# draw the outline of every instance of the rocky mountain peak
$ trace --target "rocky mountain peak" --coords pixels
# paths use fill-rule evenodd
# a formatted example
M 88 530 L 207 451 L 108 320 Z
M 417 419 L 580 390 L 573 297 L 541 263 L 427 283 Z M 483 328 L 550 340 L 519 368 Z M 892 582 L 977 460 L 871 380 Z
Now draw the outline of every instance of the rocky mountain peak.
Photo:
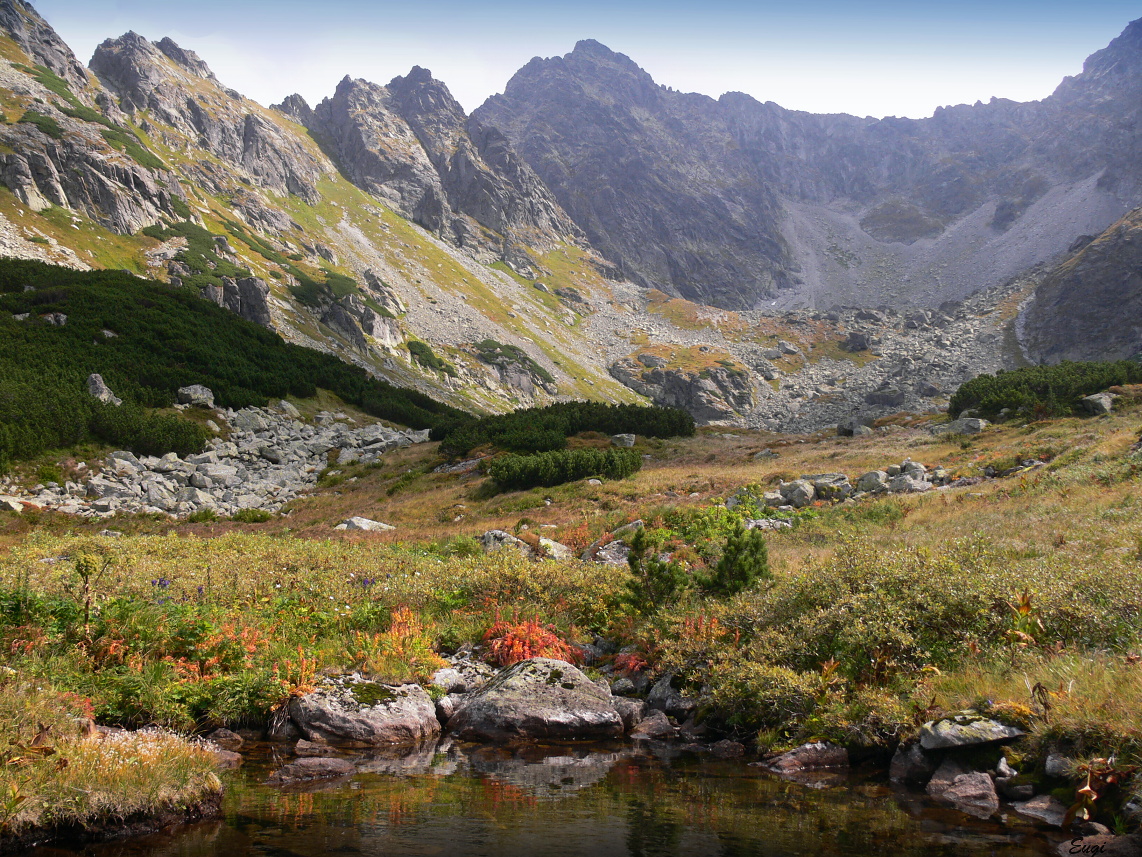
M 155 45 L 164 54 L 185 69 L 207 80 L 216 81 L 215 76 L 206 63 L 193 51 L 183 49 L 169 37 L 165 37 Z
M 279 104 L 270 107 L 303 125 L 307 126 L 312 123 L 313 111 L 307 101 L 299 94 L 294 93 L 288 96 Z
M 19 47 L 35 61 L 46 67 L 65 80 L 75 92 L 79 93 L 88 86 L 88 75 L 82 64 L 49 24 L 28 4 L 19 0 L 0 0 L 0 27 L 9 34 Z

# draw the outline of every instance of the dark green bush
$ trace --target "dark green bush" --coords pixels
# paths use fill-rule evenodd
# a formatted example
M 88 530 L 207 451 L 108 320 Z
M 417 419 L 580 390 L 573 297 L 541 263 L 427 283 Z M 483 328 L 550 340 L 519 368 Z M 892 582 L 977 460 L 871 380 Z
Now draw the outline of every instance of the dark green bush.
M 201 383 L 211 388 L 220 407 L 264 406 L 272 398 L 313 396 L 320 386 L 371 414 L 417 428 L 429 428 L 442 418 L 456 419 L 463 414 L 420 393 L 391 386 L 330 355 L 285 343 L 277 334 L 253 324 L 184 290 L 171 288 L 116 271 L 78 272 L 30 261 L 0 260 L 0 459 L 19 460 L 95 438 L 142 453 L 196 450 L 205 438 L 201 428 L 177 417 L 149 415 L 145 409 L 171 406 L 178 387 Z M 97 371 L 125 403 L 121 409 L 100 405 L 85 392 L 86 377 Z M 68 324 L 57 328 L 37 318 L 52 311 L 67 314 Z M 26 321 L 17 321 L 12 314 L 31 313 Z M 105 338 L 105 328 L 118 335 Z
M 519 490 L 540 486 L 551 486 L 594 476 L 616 479 L 624 478 L 639 470 L 642 464 L 641 455 L 630 449 L 611 449 L 605 450 L 584 449 L 580 450 L 560 450 L 524 456 L 509 454 L 490 459 L 483 464 L 484 470 L 501 490 Z
M 653 554 L 649 538 L 644 527 L 638 527 L 631 540 L 628 564 L 631 574 L 625 585 L 624 601 L 639 612 L 652 613 L 675 604 L 692 584 L 692 580 L 680 563 L 665 560 Z
M 955 416 L 967 409 L 975 409 L 985 416 L 994 417 L 1005 408 L 1022 416 L 1040 418 L 1074 413 L 1081 397 L 1104 391 L 1110 386 L 1142 382 L 1142 364 L 1126 360 L 1113 362 L 1062 362 L 1058 364 L 1029 367 L 983 375 L 962 384 L 950 400 L 949 413 Z
M 607 434 L 630 433 L 651 437 L 693 436 L 695 428 L 692 416 L 682 409 L 630 405 L 615 405 L 593 402 L 564 402 L 540 408 L 525 409 L 506 414 L 480 418 L 469 417 L 440 423 L 433 431 L 432 438 L 441 441 L 441 452 L 446 455 L 461 456 L 484 444 L 491 444 L 502 449 L 520 452 L 537 452 L 564 448 L 568 437 L 587 431 L 595 431 Z
M 772 577 L 769 566 L 767 544 L 762 531 L 757 529 L 749 530 L 739 521 L 734 531 L 727 540 L 721 558 L 712 571 L 701 579 L 701 587 L 706 593 L 719 597 L 730 597 L 751 587 L 758 581 Z

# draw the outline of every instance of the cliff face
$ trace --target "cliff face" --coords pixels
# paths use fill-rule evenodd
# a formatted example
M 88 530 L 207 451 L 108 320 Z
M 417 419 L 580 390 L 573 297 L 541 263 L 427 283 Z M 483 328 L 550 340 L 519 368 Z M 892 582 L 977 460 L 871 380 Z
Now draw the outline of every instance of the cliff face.
M 266 116 L 264 108 L 223 87 L 197 55 L 180 47 L 168 38 L 154 44 L 131 31 L 120 38 L 103 41 L 91 59 L 91 69 L 107 89 L 117 97 L 119 106 L 131 117 L 138 117 L 144 133 L 154 133 L 169 147 L 182 150 L 201 148 L 248 175 L 258 186 L 282 195 L 294 194 L 312 202 L 317 199 L 316 184 L 329 167 L 295 137 L 288 134 Z M 209 183 L 208 173 L 201 173 L 202 181 Z
M 1063 361 L 1128 359 L 1142 353 L 1142 209 L 1135 209 L 1044 275 L 1019 318 L 1020 342 L 1027 357 L 1038 364 Z
M 298 96 L 291 96 L 277 108 L 305 125 L 355 184 L 386 200 L 411 219 L 457 246 L 490 248 L 509 261 L 524 257 L 513 248 L 518 244 L 545 248 L 566 239 L 579 240 L 582 235 L 531 169 L 517 157 L 503 134 L 468 118 L 443 83 L 434 79 L 428 71 L 415 66 L 407 76 L 394 78 L 386 87 L 345 77 L 334 94 L 312 109 Z
M 1023 104 L 1000 100 L 937 110 L 929 120 L 872 119 L 791 111 L 735 92 L 714 100 L 661 87 L 628 58 L 589 40 L 564 57 L 532 60 L 474 114 L 502 129 L 596 245 L 633 277 L 697 301 L 727 307 L 891 303 L 936 304 L 997 282 L 1064 250 L 1079 233 L 1100 230 L 1134 204 L 1142 183 L 1136 130 L 1142 83 L 1142 24 L 1136 23 L 1043 102 Z

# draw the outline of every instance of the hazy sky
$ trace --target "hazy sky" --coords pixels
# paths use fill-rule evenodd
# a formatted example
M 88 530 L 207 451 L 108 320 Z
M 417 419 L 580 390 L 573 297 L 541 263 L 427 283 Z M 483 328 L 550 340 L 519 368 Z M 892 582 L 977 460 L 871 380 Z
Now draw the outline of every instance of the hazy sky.
M 133 30 L 154 41 L 166 36 L 201 55 L 223 83 L 268 106 L 297 91 L 313 104 L 330 94 L 345 74 L 383 84 L 417 64 L 430 69 L 469 111 L 503 88 L 510 76 L 533 56 L 565 55 L 579 39 L 593 38 L 629 56 L 663 85 L 713 96 L 736 89 L 792 109 L 880 116 L 929 116 L 936 106 L 988 100 L 992 96 L 1028 100 L 1046 97 L 1064 76 L 1080 72 L 1084 58 L 1104 46 L 1142 12 L 1140 4 L 1123 0 L 1016 0 L 938 2 L 881 0 L 781 0 L 666 0 L 546 2 L 542 0 L 440 0 L 430 3 L 380 0 L 59 0 L 31 1 L 86 64 L 99 41 Z

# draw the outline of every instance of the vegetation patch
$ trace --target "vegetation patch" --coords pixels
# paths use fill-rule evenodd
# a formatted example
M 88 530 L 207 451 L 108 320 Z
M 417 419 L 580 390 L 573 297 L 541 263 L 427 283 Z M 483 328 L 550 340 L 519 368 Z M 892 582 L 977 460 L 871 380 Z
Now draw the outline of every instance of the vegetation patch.
M 417 340 L 410 340 L 407 344 L 411 357 L 417 364 L 434 371 L 439 371 L 453 377 L 457 375 L 455 367 L 438 356 L 427 343 Z
M 237 278 L 251 277 L 249 269 L 241 268 L 219 256 L 215 236 L 201 226 L 187 221 L 174 224 L 168 227 L 153 226 L 142 229 L 142 234 L 160 241 L 165 241 L 178 237 L 186 239 L 188 246 L 173 258 L 189 267 L 193 273 L 182 285 L 195 289 L 201 290 L 211 286 L 223 288 L 222 277 Z
M 1014 415 L 1039 419 L 1076 413 L 1081 397 L 1107 390 L 1111 386 L 1142 383 L 1142 363 L 1129 360 L 1112 362 L 1063 362 L 1053 365 L 1032 366 L 980 376 L 962 384 L 952 397 L 949 406 L 949 413 L 957 414 L 972 408 L 985 416 L 996 417 L 1004 408 Z
M 203 427 L 174 416 L 148 414 L 145 409 L 171 406 L 178 388 L 198 383 L 211 387 L 220 407 L 266 406 L 271 398 L 313 396 L 318 384 L 369 414 L 419 428 L 429 428 L 442 418 L 456 419 L 462 414 L 419 393 L 394 387 L 329 355 L 286 343 L 277 335 L 191 294 L 115 271 L 78 272 L 31 261 L 6 260 L 0 264 L 0 404 L 0 455 L 12 459 L 32 458 L 46 450 L 67 447 L 93 437 L 143 453 L 198 451 L 207 437 Z M 86 378 L 96 372 L 125 403 L 121 408 L 100 404 L 86 393 Z M 52 312 L 67 315 L 67 323 L 59 327 L 39 319 Z M 12 315 L 25 313 L 30 317 L 20 322 Z
M 524 456 L 507 454 L 485 461 L 482 466 L 484 471 L 501 490 L 520 490 L 540 486 L 553 486 L 593 476 L 614 479 L 622 479 L 639 470 L 643 464 L 641 454 L 632 449 L 611 449 L 607 450 L 578 449 L 574 450 L 557 450 Z
M 561 449 L 566 446 L 567 438 L 583 432 L 593 431 L 608 434 L 630 433 L 650 437 L 693 436 L 695 428 L 692 416 L 682 409 L 632 405 L 616 405 L 593 402 L 570 402 L 555 404 L 541 408 L 522 409 L 508 414 L 445 422 L 433 429 L 432 439 L 441 441 L 441 453 L 460 457 L 480 446 L 491 444 L 501 449 L 519 452 L 539 452 Z

